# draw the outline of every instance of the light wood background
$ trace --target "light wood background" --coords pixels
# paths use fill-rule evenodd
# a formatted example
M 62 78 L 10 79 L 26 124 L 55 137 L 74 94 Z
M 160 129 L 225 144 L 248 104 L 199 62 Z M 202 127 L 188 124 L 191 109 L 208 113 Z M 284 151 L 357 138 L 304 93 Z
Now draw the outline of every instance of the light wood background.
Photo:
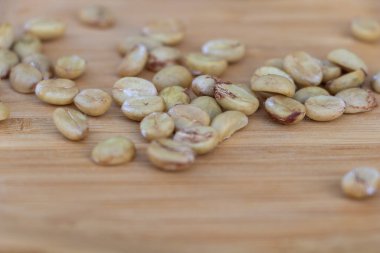
M 251 117 L 248 127 L 223 144 L 210 154 L 199 158 L 191 170 L 181 173 L 164 173 L 155 169 L 148 163 L 145 153 L 146 142 L 140 137 L 137 124 L 126 119 L 115 104 L 104 117 L 90 119 L 91 133 L 87 139 L 79 143 L 67 141 L 56 130 L 50 117 L 55 107 L 41 103 L 35 96 L 18 94 L 11 90 L 7 81 L 0 83 L 0 96 L 12 109 L 11 119 L 0 123 L 0 253 L 7 253 L 89 252 L 180 253 L 209 252 L 243 253 L 262 252 L 354 252 L 377 253 L 380 249 L 380 196 L 364 201 L 351 201 L 341 194 L 339 180 L 344 173 L 357 166 L 371 166 L 380 168 L 380 108 L 366 114 L 348 115 L 328 124 L 306 121 L 294 126 L 284 126 L 273 123 L 262 109 Z M 355 41 L 349 35 L 348 24 L 353 17 L 362 15 L 380 17 L 380 2 L 376 0 L 297 1 L 293 0 L 217 0 L 102 1 L 115 12 L 119 23 L 111 30 L 97 30 L 82 26 L 76 19 L 75 12 L 93 1 L 79 0 L 0 0 L 0 22 L 8 21 L 18 26 L 31 17 L 40 16 L 54 17 L 64 20 L 68 26 L 67 34 L 63 39 L 46 43 L 43 51 L 54 60 L 63 55 L 79 54 L 88 60 L 88 71 L 78 82 L 80 88 L 97 87 L 110 91 L 116 79 L 115 71 L 120 59 L 114 47 L 124 36 L 136 34 L 145 22 L 155 18 L 171 16 L 183 19 L 188 28 L 186 41 L 179 47 L 186 52 L 199 50 L 202 43 L 210 39 L 222 37 L 238 38 L 248 45 L 248 55 L 241 63 L 231 66 L 222 78 L 238 82 L 248 82 L 254 70 L 270 57 L 281 57 L 294 50 L 304 50 L 320 58 L 336 47 L 345 47 L 358 53 L 369 64 L 371 73 L 380 70 L 380 44 L 369 45 Z M 134 162 L 127 165 L 109 168 L 94 165 L 89 158 L 92 147 L 99 141 L 114 135 L 124 135 L 136 142 L 138 154 Z M 145 77 L 151 78 L 152 74 L 144 73 Z

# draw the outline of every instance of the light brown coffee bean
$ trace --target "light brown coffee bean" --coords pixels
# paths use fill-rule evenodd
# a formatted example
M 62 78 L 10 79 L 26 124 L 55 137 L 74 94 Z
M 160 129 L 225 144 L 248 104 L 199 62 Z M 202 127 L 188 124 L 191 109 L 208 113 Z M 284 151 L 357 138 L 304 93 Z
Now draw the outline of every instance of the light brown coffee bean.
M 259 101 L 253 94 L 238 86 L 233 84 L 217 83 L 215 86 L 215 94 L 214 96 L 218 104 L 225 110 L 231 110 L 240 111 L 246 114 L 246 115 L 250 115 L 254 113 L 258 109 L 259 105 Z
M 307 99 L 314 96 L 323 95 L 328 96 L 330 95 L 328 91 L 323 88 L 314 86 L 309 86 L 311 87 L 305 87 L 300 89 L 295 93 L 294 98 L 296 100 L 304 104 Z
M 145 46 L 140 44 L 133 49 L 128 53 L 126 55 L 120 64 L 118 68 L 118 75 L 122 77 L 132 76 L 136 76 L 142 72 L 147 62 L 148 56 L 148 52 Z
M 248 118 L 244 113 L 237 111 L 226 111 L 216 116 L 213 120 L 211 124 L 211 128 L 212 127 L 217 131 L 219 138 L 219 142 L 221 142 L 231 137 L 234 133 L 247 126 L 248 122 Z
M 300 51 L 291 53 L 284 58 L 284 68 L 290 75 L 298 85 L 305 87 L 310 86 L 315 86 L 319 85 L 322 81 L 323 76 L 321 67 L 318 61 L 306 52 Z
M 224 73 L 227 68 L 228 65 L 226 60 L 216 58 L 216 57 L 206 55 L 199 53 L 190 53 L 185 56 L 183 60 L 184 65 L 191 71 L 193 75 L 199 75 L 206 74 L 214 76 L 219 76 L 223 73 Z
M 162 90 L 167 87 L 174 86 L 181 86 L 185 88 L 189 87 L 192 81 L 192 76 L 191 74 L 185 67 L 177 65 L 172 65 L 174 66 L 169 66 L 164 68 L 155 74 L 152 80 L 158 91 Z
M 54 66 L 55 73 L 58 77 L 62 78 L 71 79 L 75 79 L 81 76 L 84 72 L 86 68 L 86 61 L 82 58 L 80 56 L 74 55 L 70 55 L 72 56 L 66 56 L 59 58 L 56 62 Z
M 351 23 L 351 32 L 354 37 L 362 41 L 372 43 L 378 41 L 380 38 L 380 24 L 376 19 L 368 17 L 360 17 L 353 19 Z
M 113 86 L 112 91 L 112 95 L 117 104 L 122 105 L 125 100 L 125 99 L 129 97 L 148 96 L 155 96 L 158 94 L 156 88 L 153 83 L 147 80 L 141 78 L 135 77 L 126 77 L 118 80 Z
M 24 63 L 21 63 L 12 68 L 10 75 L 10 81 L 12 88 L 16 91 L 20 93 L 33 93 L 38 82 L 42 81 L 42 75 L 39 70 L 29 65 Z
M 50 61 L 45 55 L 38 53 L 34 53 L 29 55 L 23 59 L 23 63 L 24 63 L 28 64 L 37 69 L 40 71 L 43 77 L 43 79 L 48 79 L 52 77 L 52 65 Z
M 187 104 L 189 105 L 177 105 L 171 108 L 168 112 L 168 113 L 173 119 L 174 120 L 176 129 L 179 130 L 185 129 L 194 126 L 200 126 L 198 125 L 208 126 L 210 123 L 210 118 L 208 114 L 199 108 L 193 105 Z
M 185 33 L 185 29 L 184 24 L 180 21 L 176 19 L 172 18 L 166 18 L 158 20 L 152 21 L 148 23 L 143 27 L 142 32 L 145 35 L 153 38 L 157 40 L 166 45 L 176 45 L 180 43 L 184 39 Z
M 330 61 L 325 60 L 320 62 L 322 70 L 323 76 L 322 82 L 326 83 L 327 82 L 337 78 L 340 77 L 342 72 L 340 67 L 330 62 Z
M 289 79 L 282 76 L 275 75 L 269 74 L 270 75 L 265 75 L 260 77 L 254 81 L 251 85 L 251 89 L 256 92 L 263 92 L 267 93 L 284 95 L 289 97 L 293 97 L 295 93 L 296 87 L 294 83 L 289 80 Z
M 122 111 L 128 119 L 130 119 L 136 121 L 140 121 L 145 117 L 150 114 L 154 112 L 162 112 L 165 110 L 165 106 L 164 102 L 162 98 L 158 96 L 140 96 L 138 97 L 127 97 L 122 106 Z
M 53 118 L 55 125 L 61 134 L 65 137 L 70 140 L 76 141 L 84 139 L 88 135 L 89 129 L 86 116 L 80 112 L 76 110 L 68 108 L 57 108 L 53 114 Z
M 330 81 L 326 84 L 326 88 L 328 89 L 331 94 L 335 94 L 343 90 L 350 88 L 357 87 L 364 83 L 366 76 L 365 72 L 361 70 L 357 70 L 352 72 L 351 72 L 341 76 L 336 79 Z
M 13 46 L 13 51 L 22 59 L 32 54 L 39 53 L 42 51 L 42 44 L 39 38 L 31 34 L 25 34 L 20 38 L 16 40 Z
M 65 32 L 66 28 L 66 25 L 60 21 L 52 19 L 44 18 L 35 18 L 30 20 L 25 23 L 24 28 L 27 32 L 36 36 L 40 39 L 43 40 L 51 40 L 56 39 L 63 36 Z
M 154 112 L 144 117 L 140 124 L 140 131 L 142 136 L 149 141 L 152 140 L 170 137 L 173 133 L 175 128 L 174 120 L 166 113 L 162 112 Z
M 171 47 L 161 46 L 156 48 L 155 48 L 150 51 L 146 67 L 148 70 L 156 72 L 168 66 L 170 66 L 175 65 L 179 63 L 182 56 L 181 52 L 179 49 Z
M 7 49 L 9 49 L 12 45 L 14 41 L 14 30 L 12 25 L 8 23 L 2 23 L 4 24 L 0 24 L 0 48 Z
M 35 91 L 36 96 L 43 102 L 55 105 L 67 105 L 73 103 L 74 97 L 78 94 L 79 90 L 75 83 L 68 79 L 48 79 L 39 82 L 36 86 Z
M 6 120 L 10 115 L 10 111 L 8 106 L 4 103 L 0 101 L 0 121 Z
M 369 91 L 359 88 L 349 88 L 351 89 L 346 89 L 336 94 L 336 97 L 342 98 L 346 105 L 345 109 L 345 113 L 349 113 L 350 114 L 370 111 L 374 109 L 377 105 L 377 103 L 376 99 L 374 95 L 371 91 Z
M 282 124 L 288 125 L 289 124 L 295 124 L 301 121 L 305 117 L 306 111 L 305 106 L 301 103 L 294 99 L 284 96 L 280 95 L 276 95 L 267 99 L 265 102 L 265 109 L 266 111 L 272 119 Z
M 207 113 L 210 117 L 211 120 L 221 113 L 222 113 L 222 109 L 221 108 L 214 98 L 207 96 L 200 96 L 191 101 L 191 105 L 193 105 L 201 109 Z
M 140 44 L 145 46 L 149 52 L 156 48 L 162 46 L 162 43 L 155 39 L 150 37 L 138 35 L 133 35 L 135 36 L 129 36 L 121 41 L 118 45 L 118 52 L 123 56 L 133 50 L 136 46 Z
M 11 69 L 12 68 L 19 62 L 18 56 L 13 52 L 7 49 L 4 49 L 0 48 L 0 79 L 3 79 L 8 77 Z
M 217 83 L 221 83 L 222 81 L 218 78 L 213 76 L 207 75 L 201 75 L 197 77 L 192 81 L 191 87 L 194 93 L 199 96 L 207 96 L 214 97 L 214 91 L 216 82 Z
M 284 77 L 290 80 L 290 81 L 294 83 L 294 81 L 292 78 L 292 77 L 282 70 L 278 68 L 274 67 L 267 66 L 263 66 L 255 70 L 255 71 L 251 79 L 251 83 L 252 83 L 260 77 L 266 75 L 276 75 Z
M 177 86 L 169 86 L 171 87 L 164 88 L 159 94 L 160 97 L 164 100 L 166 109 L 168 110 L 172 107 L 176 105 L 183 104 L 189 104 L 190 100 L 189 96 L 185 93 L 185 89 L 183 87 Z
M 120 136 L 112 137 L 98 143 L 93 149 L 91 154 L 92 160 L 96 163 L 100 165 L 109 166 L 124 164 L 131 161 L 135 156 L 136 151 L 134 143 L 130 139 Z
M 283 63 L 284 63 L 284 59 L 280 58 L 270 58 L 272 59 L 268 59 L 264 64 L 266 66 L 275 67 L 281 70 L 285 69 L 284 68 Z
M 159 139 L 152 142 L 148 147 L 147 152 L 148 158 L 152 164 L 156 166 L 156 167 L 165 171 L 181 171 L 187 169 L 194 163 L 195 159 L 195 155 L 191 148 L 183 143 L 179 142 L 169 139 Z
M 106 92 L 100 89 L 84 89 L 77 94 L 74 99 L 74 102 L 77 108 L 82 112 L 88 115 L 93 116 L 99 116 L 105 114 L 109 109 L 112 103 L 112 99 L 110 95 Z
M 195 153 L 200 155 L 205 154 L 215 149 L 219 141 L 219 137 L 217 131 L 213 128 L 209 126 L 195 126 L 188 128 L 177 131 L 174 136 L 174 140 L 185 144 L 192 148 Z
M 306 115 L 311 119 L 317 121 L 330 121 L 338 118 L 344 113 L 345 107 L 345 102 L 341 98 L 330 96 L 319 95 L 319 96 L 310 97 L 310 98 L 306 100 L 305 104 L 306 110 Z
M 368 68 L 364 61 L 355 54 L 352 52 L 345 49 L 335 49 L 328 54 L 327 59 L 332 62 L 336 64 L 345 70 L 350 72 L 353 71 L 362 69 L 365 73 L 368 73 Z
M 370 197 L 374 195 L 377 191 L 380 186 L 380 174 L 377 170 L 373 168 L 362 167 L 360 168 L 356 168 L 345 174 L 341 181 L 341 187 L 345 195 L 352 198 L 358 199 L 362 199 Z
M 236 62 L 240 60 L 244 57 L 246 49 L 245 50 L 245 45 L 239 41 L 234 39 L 215 39 L 207 42 L 202 46 L 202 51 L 204 54 L 213 56 L 218 58 L 227 60 L 227 61 L 232 63 Z
M 83 24 L 95 27 L 103 28 L 107 28 L 113 26 L 115 22 L 115 18 L 113 14 L 107 7 L 100 5 L 89 5 L 79 11 L 78 16 L 79 19 Z

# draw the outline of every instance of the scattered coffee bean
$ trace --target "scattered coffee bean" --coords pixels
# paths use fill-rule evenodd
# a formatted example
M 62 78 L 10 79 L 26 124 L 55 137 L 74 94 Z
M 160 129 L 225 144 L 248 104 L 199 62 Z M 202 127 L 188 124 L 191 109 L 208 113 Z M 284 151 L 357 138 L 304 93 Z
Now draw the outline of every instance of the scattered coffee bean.
M 362 199 L 370 197 L 374 195 L 377 191 L 380 185 L 380 173 L 376 169 L 363 167 L 361 168 L 356 168 L 345 174 L 341 181 L 341 186 L 344 193 L 346 196 L 357 199 Z
M 135 150 L 135 146 L 133 142 L 127 138 L 120 136 L 112 137 L 105 140 L 99 143 L 93 148 L 91 156 L 93 161 L 99 165 L 110 166 L 123 164 L 131 161 L 135 156 L 136 151 Z

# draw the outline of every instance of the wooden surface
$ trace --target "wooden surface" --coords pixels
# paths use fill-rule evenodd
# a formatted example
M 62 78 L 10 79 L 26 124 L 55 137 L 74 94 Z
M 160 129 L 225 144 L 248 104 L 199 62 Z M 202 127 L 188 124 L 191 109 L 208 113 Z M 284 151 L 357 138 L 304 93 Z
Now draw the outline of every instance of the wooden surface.
M 137 124 L 126 119 L 115 104 L 104 117 L 90 119 L 91 133 L 85 141 L 75 143 L 65 140 L 56 130 L 50 117 L 55 107 L 41 103 L 35 96 L 15 93 L 6 81 L 1 81 L 0 98 L 11 106 L 12 112 L 10 120 L 0 123 L 0 253 L 86 252 L 97 253 L 145 252 L 172 253 L 216 252 L 222 253 L 283 252 L 380 252 L 380 196 L 364 201 L 352 201 L 341 195 L 339 180 L 345 172 L 357 166 L 372 166 L 380 168 L 380 108 L 365 114 L 347 115 L 331 123 L 320 123 L 306 121 L 294 126 L 284 126 L 273 123 L 262 109 L 251 117 L 249 126 L 208 155 L 200 157 L 192 170 L 182 173 L 164 173 L 154 169 L 148 162 L 145 155 L 146 142 L 140 137 Z M 248 45 L 248 55 L 241 63 L 231 66 L 222 78 L 237 82 L 248 82 L 254 70 L 270 57 L 281 57 L 294 50 L 304 50 L 322 59 L 332 48 L 343 47 L 354 50 L 369 64 L 371 74 L 380 69 L 379 52 L 380 44 L 369 45 L 355 41 L 349 36 L 348 25 L 351 18 L 360 15 L 378 15 L 380 8 L 379 0 L 294 1 L 288 0 L 233 1 L 195 0 L 125 1 L 121 0 L 103 1 L 117 14 L 118 24 L 111 30 L 97 30 L 81 26 L 75 18 L 76 11 L 90 2 L 83 0 L 0 0 L 0 22 L 9 21 L 18 26 L 33 16 L 49 16 L 62 19 L 69 25 L 65 38 L 44 44 L 44 52 L 53 59 L 69 54 L 79 54 L 88 60 L 88 71 L 78 82 L 81 88 L 98 87 L 110 91 L 117 78 L 115 71 L 120 59 L 115 50 L 116 43 L 125 36 L 136 34 L 144 23 L 151 19 L 169 16 L 182 18 L 188 26 L 186 41 L 179 47 L 186 52 L 198 50 L 202 43 L 210 39 L 222 37 L 238 38 Z M 95 166 L 89 159 L 91 148 L 99 141 L 107 137 L 122 134 L 136 142 L 138 152 L 135 161 L 125 166 L 108 168 Z M 151 78 L 152 74 L 144 73 L 145 77 Z

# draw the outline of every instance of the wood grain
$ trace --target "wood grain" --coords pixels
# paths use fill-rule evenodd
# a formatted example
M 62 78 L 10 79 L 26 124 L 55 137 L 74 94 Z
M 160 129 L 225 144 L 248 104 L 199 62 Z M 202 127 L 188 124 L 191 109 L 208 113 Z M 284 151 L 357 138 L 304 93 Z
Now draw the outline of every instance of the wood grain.
M 67 142 L 56 130 L 50 117 L 55 107 L 41 103 L 35 96 L 18 94 L 11 90 L 7 81 L 0 83 L 0 98 L 12 108 L 11 120 L 0 123 L 0 253 L 78 252 L 82 253 L 160 252 L 167 253 L 220 252 L 248 253 L 255 252 L 380 252 L 380 196 L 364 201 L 352 201 L 342 196 L 339 186 L 341 175 L 356 166 L 372 166 L 380 168 L 380 108 L 365 114 L 347 115 L 331 123 L 320 123 L 306 121 L 294 126 L 283 126 L 272 122 L 262 109 L 251 117 L 248 127 L 223 144 L 211 154 L 200 157 L 193 169 L 183 173 L 165 173 L 155 170 L 148 162 L 145 155 L 146 142 L 139 136 L 137 124 L 126 119 L 115 104 L 104 117 L 90 119 L 91 133 L 88 139 L 79 143 Z M 249 48 L 247 57 L 240 63 L 230 66 L 223 79 L 248 83 L 254 69 L 271 57 L 281 57 L 294 50 L 305 50 L 322 59 L 331 49 L 342 47 L 350 49 L 362 56 L 370 67 L 371 74 L 380 69 L 379 54 L 380 45 L 359 43 L 349 36 L 348 24 L 353 17 L 363 15 L 378 16 L 380 5 L 378 0 L 334 0 L 329 1 L 263 0 L 229 0 L 189 1 L 165 0 L 158 1 L 116 0 L 104 2 L 117 14 L 118 24 L 111 30 L 97 30 L 81 26 L 74 16 L 78 9 L 94 1 L 80 0 L 0 0 L 0 22 L 8 21 L 20 27 L 26 19 L 36 16 L 50 16 L 64 20 L 68 25 L 67 34 L 63 39 L 46 43 L 43 51 L 54 60 L 63 55 L 79 54 L 88 60 L 88 71 L 78 82 L 80 88 L 97 87 L 109 90 L 117 79 L 115 71 L 120 59 L 115 49 L 117 42 L 125 36 L 135 34 L 144 23 L 155 18 L 171 16 L 183 19 L 188 28 L 186 41 L 179 46 L 184 52 L 197 51 L 206 40 L 222 37 L 233 37 L 244 41 Z M 128 136 L 137 143 L 138 154 L 134 162 L 128 165 L 109 168 L 95 166 L 89 159 L 91 148 L 99 141 L 115 134 Z M 152 73 L 143 73 L 143 77 L 152 78 Z

